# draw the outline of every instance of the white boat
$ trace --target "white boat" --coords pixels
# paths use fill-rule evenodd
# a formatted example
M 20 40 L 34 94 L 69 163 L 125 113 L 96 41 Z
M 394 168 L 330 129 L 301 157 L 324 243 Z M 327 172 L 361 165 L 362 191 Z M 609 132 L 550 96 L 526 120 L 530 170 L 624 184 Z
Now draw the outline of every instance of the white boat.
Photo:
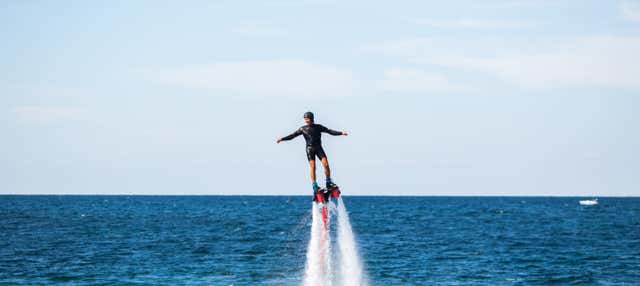
M 598 202 L 597 197 L 596 199 L 590 200 L 581 200 L 579 201 L 580 205 L 594 205 L 598 204 Z

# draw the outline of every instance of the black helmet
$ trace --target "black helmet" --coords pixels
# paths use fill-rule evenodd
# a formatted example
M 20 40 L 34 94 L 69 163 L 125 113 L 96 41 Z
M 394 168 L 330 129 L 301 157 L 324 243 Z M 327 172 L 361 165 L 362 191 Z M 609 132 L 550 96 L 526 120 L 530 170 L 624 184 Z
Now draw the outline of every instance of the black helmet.
M 309 111 L 309 112 L 304 113 L 304 117 L 302 118 L 310 118 L 312 120 L 314 119 L 314 115 L 313 113 Z

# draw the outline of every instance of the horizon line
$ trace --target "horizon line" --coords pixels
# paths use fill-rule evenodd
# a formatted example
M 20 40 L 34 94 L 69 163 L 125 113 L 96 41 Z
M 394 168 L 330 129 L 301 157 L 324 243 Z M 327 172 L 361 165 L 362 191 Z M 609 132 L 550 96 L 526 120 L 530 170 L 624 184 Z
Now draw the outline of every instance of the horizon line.
M 83 194 L 67 193 L 41 193 L 19 194 L 14 194 L 9 193 L 5 194 L 0 194 L 0 196 L 226 196 L 224 197 L 241 196 L 268 197 L 280 197 L 284 196 L 291 197 L 305 197 L 310 195 L 302 194 L 134 194 L 120 193 L 112 194 L 90 193 Z M 640 195 L 560 195 L 497 195 L 493 194 L 483 195 L 462 195 L 458 194 L 450 195 L 440 195 L 436 194 L 430 195 L 418 195 L 376 194 L 365 195 L 359 194 L 348 194 L 342 196 L 353 197 L 558 197 L 595 198 L 599 197 L 620 198 L 640 198 Z

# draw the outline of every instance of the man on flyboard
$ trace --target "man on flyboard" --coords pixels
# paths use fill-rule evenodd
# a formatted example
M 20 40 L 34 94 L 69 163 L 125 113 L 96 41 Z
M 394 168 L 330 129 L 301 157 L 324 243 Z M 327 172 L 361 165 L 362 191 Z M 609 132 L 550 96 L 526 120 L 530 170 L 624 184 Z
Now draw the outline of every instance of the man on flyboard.
M 348 133 L 343 131 L 335 131 L 314 122 L 314 114 L 311 112 L 305 112 L 304 117 L 305 125 L 301 127 L 291 134 L 287 136 L 277 139 L 276 143 L 290 140 L 300 135 L 303 135 L 306 141 L 306 153 L 310 168 L 310 174 L 312 182 L 312 186 L 315 201 L 326 202 L 328 195 L 335 197 L 339 196 L 339 190 L 337 185 L 333 183 L 330 177 L 330 169 L 327 157 L 321 145 L 321 133 L 324 132 L 335 136 L 342 135 L 348 135 Z M 326 179 L 326 187 L 324 197 L 324 201 L 320 201 L 322 196 L 316 196 L 321 190 L 316 181 L 316 161 L 315 157 L 318 157 L 321 161 L 324 171 Z

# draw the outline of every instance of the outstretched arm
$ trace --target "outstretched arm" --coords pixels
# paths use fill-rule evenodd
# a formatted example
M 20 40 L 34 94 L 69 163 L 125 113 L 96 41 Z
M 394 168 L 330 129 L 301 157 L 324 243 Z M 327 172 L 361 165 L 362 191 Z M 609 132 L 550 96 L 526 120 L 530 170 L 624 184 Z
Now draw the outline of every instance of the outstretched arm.
M 287 141 L 292 139 L 302 134 L 302 133 L 301 129 L 299 129 L 297 130 L 291 134 L 281 138 L 278 138 L 276 139 L 276 143 L 280 143 L 282 141 Z
M 324 132 L 335 136 L 342 135 L 348 135 L 348 133 L 344 131 L 337 131 L 329 129 L 326 127 L 322 126 L 322 132 Z

